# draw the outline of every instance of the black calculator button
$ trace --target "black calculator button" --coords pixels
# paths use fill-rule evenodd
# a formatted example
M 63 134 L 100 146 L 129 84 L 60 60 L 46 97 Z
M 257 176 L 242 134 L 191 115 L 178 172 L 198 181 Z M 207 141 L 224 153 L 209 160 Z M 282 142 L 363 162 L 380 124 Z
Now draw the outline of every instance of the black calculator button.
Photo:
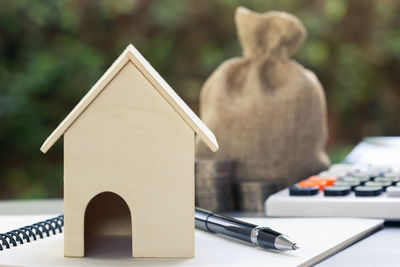
M 289 188 L 289 194 L 292 196 L 310 196 L 317 195 L 319 191 L 318 188 L 319 187 L 303 187 L 293 186 Z
M 338 186 L 334 185 L 336 186 L 326 187 L 324 190 L 324 196 L 344 196 L 348 195 L 351 191 L 351 187 L 349 186 Z
M 380 186 L 359 186 L 355 188 L 355 195 L 358 196 L 366 197 L 373 196 L 377 196 L 381 195 L 382 191 L 382 187 Z

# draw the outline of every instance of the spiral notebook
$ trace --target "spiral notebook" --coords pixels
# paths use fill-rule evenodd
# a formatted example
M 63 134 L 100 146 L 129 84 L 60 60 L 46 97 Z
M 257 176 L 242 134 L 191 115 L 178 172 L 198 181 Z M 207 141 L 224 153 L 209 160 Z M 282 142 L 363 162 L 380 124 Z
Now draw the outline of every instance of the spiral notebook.
M 83 258 L 64 258 L 63 253 L 63 216 L 35 215 L 16 215 L 12 216 L 0 216 L 0 233 L 6 233 L 0 236 L 3 249 L 0 253 L 0 266 L 115 266 L 182 266 L 309 266 L 315 264 L 368 235 L 381 228 L 384 220 L 372 219 L 330 218 L 241 218 L 245 220 L 260 225 L 267 225 L 290 236 L 299 243 L 301 249 L 290 252 L 279 252 L 259 249 L 212 234 L 196 230 L 196 254 L 195 258 L 182 259 L 132 258 L 128 255 L 121 255 L 117 248 L 114 254 L 99 254 Z M 124 246 L 124 243 L 117 243 L 113 247 Z M 8 243 L 10 249 L 6 248 Z
M 0 251 L 14 247 L 25 243 L 29 243 L 45 237 L 49 237 L 50 235 L 54 235 L 58 233 L 62 233 L 63 228 L 64 224 L 64 219 L 63 215 L 61 215 L 56 217 L 48 219 L 28 225 L 0 234 Z

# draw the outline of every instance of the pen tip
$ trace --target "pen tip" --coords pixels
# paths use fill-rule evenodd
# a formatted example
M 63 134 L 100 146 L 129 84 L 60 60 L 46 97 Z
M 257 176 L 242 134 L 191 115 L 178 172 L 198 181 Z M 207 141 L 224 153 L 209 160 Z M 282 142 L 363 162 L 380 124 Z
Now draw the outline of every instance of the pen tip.
M 293 250 L 296 250 L 300 248 L 295 244 L 293 244 L 292 247 Z

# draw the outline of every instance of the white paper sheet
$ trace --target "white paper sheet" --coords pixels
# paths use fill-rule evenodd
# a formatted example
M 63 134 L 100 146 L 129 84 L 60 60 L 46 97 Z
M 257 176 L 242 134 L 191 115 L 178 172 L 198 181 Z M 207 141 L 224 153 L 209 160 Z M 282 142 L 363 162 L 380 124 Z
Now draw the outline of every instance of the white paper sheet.
M 266 226 L 289 236 L 301 246 L 299 250 L 288 252 L 280 252 L 258 249 L 240 242 L 236 242 L 216 235 L 196 230 L 196 245 L 195 258 L 183 259 L 164 259 L 150 258 L 146 259 L 125 257 L 111 257 L 105 258 L 101 256 L 81 258 L 64 258 L 63 253 L 63 234 L 60 234 L 5 250 L 0 251 L 0 265 L 11 266 L 134 266 L 301 266 L 308 266 L 314 264 L 346 247 L 380 228 L 383 224 L 383 220 L 373 219 L 333 218 L 239 218 L 259 225 Z M 55 215 L 25 216 L 0 216 L 0 229 L 1 233 L 53 217 Z

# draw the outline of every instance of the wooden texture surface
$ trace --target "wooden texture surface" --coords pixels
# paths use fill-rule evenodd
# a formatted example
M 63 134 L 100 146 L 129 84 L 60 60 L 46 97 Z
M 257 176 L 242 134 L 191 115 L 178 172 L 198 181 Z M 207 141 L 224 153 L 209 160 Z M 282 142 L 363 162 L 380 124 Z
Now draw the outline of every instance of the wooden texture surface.
M 142 78 L 146 78 L 152 85 L 176 111 L 182 118 L 213 152 L 214 151 L 218 150 L 218 144 L 215 136 L 209 129 L 165 81 L 132 45 L 129 45 L 121 55 L 82 99 L 78 104 L 45 141 L 40 149 L 45 154 L 52 146 L 65 132 L 75 121 L 80 115 L 102 91 L 127 62 L 131 61 L 142 74 Z
M 68 129 L 64 136 L 65 256 L 84 256 L 84 218 L 86 207 L 90 200 L 99 193 L 108 191 L 118 194 L 126 201 L 132 216 L 132 254 L 137 257 L 193 257 L 194 251 L 194 133 L 187 124 L 129 60 L 114 78 Z

